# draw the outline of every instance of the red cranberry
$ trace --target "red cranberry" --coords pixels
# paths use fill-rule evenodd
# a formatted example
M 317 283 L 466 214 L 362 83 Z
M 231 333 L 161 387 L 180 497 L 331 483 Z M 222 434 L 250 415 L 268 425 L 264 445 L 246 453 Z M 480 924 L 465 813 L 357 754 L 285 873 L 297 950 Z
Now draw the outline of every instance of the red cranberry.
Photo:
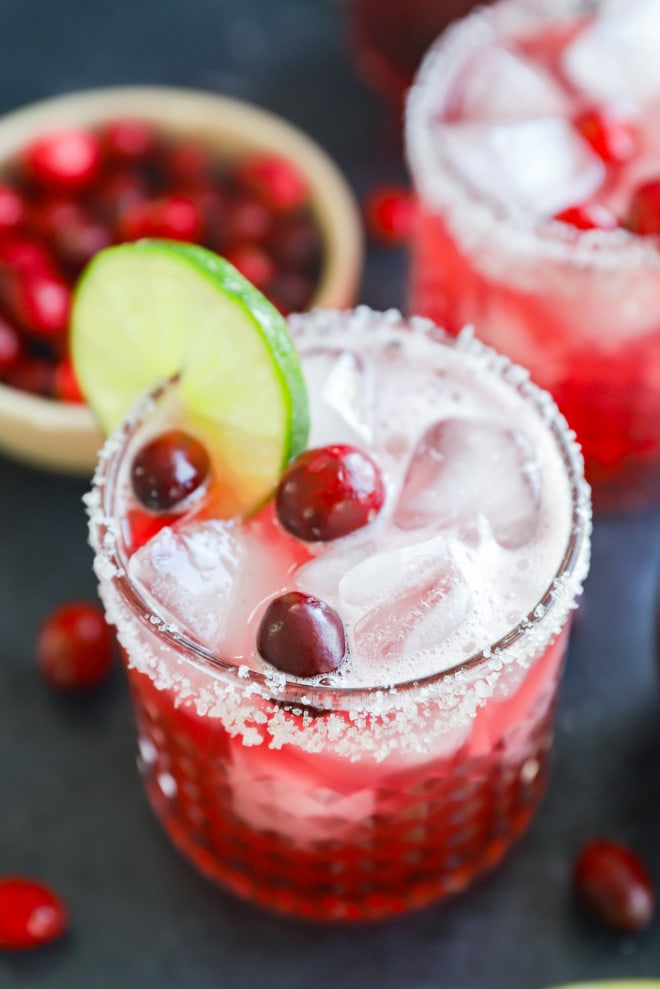
M 25 158 L 28 169 L 33 178 L 45 186 L 64 189 L 77 190 L 89 187 L 95 180 L 100 169 L 102 156 L 100 142 L 97 136 L 86 129 L 73 127 L 46 134 L 39 138 L 28 148 Z
M 135 118 L 121 118 L 109 122 L 102 128 L 101 137 L 109 155 L 115 160 L 136 163 L 140 162 L 152 154 L 157 144 L 157 138 L 155 129 L 149 122 Z
M 38 629 L 36 640 L 36 659 L 39 670 L 50 686 L 61 691 L 72 691 L 97 687 L 108 677 L 112 667 L 114 651 L 114 635 L 105 620 L 102 608 L 98 604 L 82 601 L 74 601 L 56 608 L 43 620 Z
M 71 302 L 71 291 L 67 283 L 58 274 L 42 272 L 16 278 L 13 283 L 11 295 L 14 310 L 28 331 L 38 336 L 55 337 L 65 334 L 68 326 Z
M 23 349 L 21 339 L 19 334 L 15 327 L 4 317 L 0 314 L 0 375 L 4 377 L 13 370 L 17 368 L 21 358 Z
M 6 375 L 7 383 L 16 388 L 29 393 L 46 397 L 54 397 L 54 369 L 51 361 L 42 358 L 24 357 Z
M 231 244 L 248 241 L 257 242 L 262 242 L 270 235 L 273 225 L 273 215 L 266 206 L 254 198 L 246 196 L 240 196 L 230 203 L 229 210 L 226 220 L 224 230 L 220 232 L 222 241 L 227 244 Z
M 0 264 L 5 266 L 22 275 L 31 275 L 49 273 L 53 273 L 55 269 L 54 261 L 48 250 L 36 241 L 26 237 L 13 236 L 0 241 Z
M 576 859 L 573 874 L 573 885 L 580 900 L 593 915 L 605 924 L 623 932 L 635 932 L 649 925 L 654 912 L 655 900 L 652 880 L 645 866 L 636 854 L 626 846 L 609 840 L 593 840 L 584 847 Z
M 66 930 L 68 921 L 66 908 L 60 899 L 46 886 L 31 879 L 15 876 L 0 878 L 0 948 L 14 950 L 34 948 L 59 938 Z
M 119 216 L 117 222 L 116 231 L 119 241 L 134 241 L 151 235 L 151 201 L 138 199 L 127 204 Z
M 253 193 L 269 208 L 277 212 L 298 209 L 309 201 L 310 194 L 309 185 L 306 178 L 296 165 L 287 159 L 277 155 L 264 153 L 251 156 L 239 164 L 236 172 L 238 181 Z
M 311 271 L 319 265 L 321 259 L 322 247 L 319 231 L 311 219 L 307 216 L 295 215 L 285 215 L 277 217 L 275 226 L 269 239 L 269 246 L 273 256 L 280 265 L 289 268 Z
M 369 232 L 374 239 L 384 244 L 395 246 L 407 243 L 412 235 L 416 211 L 416 200 L 410 191 L 399 186 L 389 185 L 375 190 L 366 200 L 364 209 L 366 221 Z
M 575 122 L 577 128 L 593 149 L 606 163 L 620 164 L 634 157 L 639 148 L 640 138 L 637 120 L 625 108 L 613 105 L 592 109 L 582 114 Z
M 307 309 L 312 301 L 314 293 L 314 284 L 310 277 L 293 272 L 283 272 L 275 277 L 268 287 L 268 297 L 281 313 L 285 315 Z
M 202 218 L 196 205 L 190 197 L 179 194 L 169 194 L 151 204 L 147 221 L 150 236 L 186 241 L 196 241 L 202 233 Z
M 132 170 L 120 169 L 113 172 L 102 181 L 95 194 L 94 200 L 98 210 L 108 222 L 114 223 L 121 222 L 122 218 L 127 210 L 136 203 L 142 203 L 147 200 L 149 190 L 146 182 Z
M 197 141 L 177 139 L 167 150 L 164 156 L 163 167 L 169 179 L 173 184 L 186 187 L 192 185 L 205 184 L 209 179 L 213 171 L 213 156 L 207 146 Z
M 348 445 L 334 445 L 305 451 L 288 466 L 281 477 L 276 493 L 276 512 L 281 525 L 294 536 L 307 541 L 329 541 L 346 535 L 368 524 L 381 509 L 386 494 L 379 468 L 365 453 Z
M 22 197 L 19 192 L 6 183 L 0 183 L 0 233 L 4 233 L 8 231 L 16 229 L 23 220 L 25 212 L 25 205 Z
M 112 241 L 111 231 L 89 211 L 80 204 L 71 200 L 53 200 L 43 206 L 41 217 L 41 227 L 53 245 L 61 260 L 66 264 L 78 269 L 82 268 L 97 252 L 110 245 Z
M 62 401 L 77 404 L 85 404 L 85 398 L 80 388 L 75 372 L 71 358 L 68 356 L 63 356 L 54 369 L 53 382 L 54 397 Z
M 648 181 L 637 187 L 633 194 L 630 205 L 627 226 L 635 233 L 642 235 L 660 235 L 660 178 Z
M 226 251 L 225 256 L 228 261 L 236 267 L 241 274 L 259 289 L 264 290 L 273 277 L 275 269 L 272 260 L 267 253 L 257 246 L 246 244 Z
M 573 226 L 581 230 L 597 229 L 606 230 L 613 230 L 619 228 L 619 223 L 615 214 L 605 206 L 596 202 L 587 202 L 566 209 L 556 215 L 555 219 Z
M 270 601 L 259 626 L 257 637 L 257 648 L 261 656 L 269 663 L 285 673 L 300 677 L 309 677 L 333 671 L 339 667 L 346 655 L 346 646 L 344 628 L 340 617 L 328 604 L 319 599 L 300 592 L 291 591 Z
M 131 482 L 135 496 L 142 505 L 151 511 L 160 512 L 172 510 L 204 484 L 210 472 L 210 459 L 206 448 L 200 441 L 180 430 L 173 429 L 157 436 L 146 444 L 136 453 L 131 468 Z

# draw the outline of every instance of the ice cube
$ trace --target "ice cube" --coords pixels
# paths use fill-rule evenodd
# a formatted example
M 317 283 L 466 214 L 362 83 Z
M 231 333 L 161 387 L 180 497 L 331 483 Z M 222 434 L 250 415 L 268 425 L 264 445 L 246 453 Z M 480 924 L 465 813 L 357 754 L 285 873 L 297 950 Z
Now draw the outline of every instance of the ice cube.
M 372 438 L 372 418 L 373 400 L 371 375 L 363 357 L 352 351 L 317 348 L 304 353 L 304 372 L 311 405 L 311 431 L 309 443 L 311 447 L 322 446 L 332 443 L 346 443 L 354 445 L 369 444 Z
M 402 565 L 401 551 L 392 551 L 369 560 L 372 574 L 377 567 L 389 575 L 391 585 L 388 597 L 366 611 L 354 626 L 353 643 L 358 656 L 372 662 L 391 661 L 431 649 L 439 644 L 465 620 L 471 610 L 471 596 L 469 588 L 456 563 L 449 556 L 408 558 L 406 565 Z
M 587 199 L 595 193 L 603 181 L 605 173 L 604 165 L 569 121 L 550 117 L 534 120 L 499 123 L 472 122 L 435 125 L 434 136 L 437 148 L 457 173 L 462 175 L 475 191 L 509 210 L 524 210 L 539 216 L 552 216 L 563 209 Z
M 538 521 L 541 497 L 541 468 L 531 442 L 523 432 L 481 419 L 449 418 L 432 424 L 419 440 L 408 468 L 394 516 L 395 525 L 407 530 L 422 528 L 460 526 L 481 514 L 488 519 L 494 538 L 504 548 L 515 548 L 524 545 L 533 537 Z
M 210 645 L 218 634 L 242 553 L 242 546 L 238 539 L 234 523 L 213 520 L 193 523 L 179 530 L 166 526 L 130 558 L 128 569 L 130 578 L 137 584 L 156 613 L 195 637 L 205 645 Z
M 478 51 L 470 58 L 458 83 L 456 116 L 464 120 L 503 122 L 520 121 L 543 117 L 560 117 L 568 115 L 568 98 L 553 77 L 541 67 L 520 54 L 499 46 L 494 45 Z
M 341 602 L 348 605 L 363 608 L 388 599 L 394 599 L 408 590 L 424 583 L 437 571 L 444 571 L 448 556 L 446 538 L 437 536 L 414 544 L 386 550 L 362 559 L 355 559 L 352 566 L 345 566 L 338 585 L 338 595 Z
M 295 574 L 296 587 L 301 591 L 321 598 L 329 603 L 336 603 L 339 599 L 339 586 L 343 575 L 349 572 L 374 551 L 375 545 L 371 540 L 354 542 L 350 540 L 328 548 L 326 552 L 301 566 Z
M 610 0 L 600 15 L 594 18 L 567 46 L 563 54 L 562 67 L 568 79 L 580 90 L 596 101 L 623 99 L 642 102 L 660 94 L 660 3 L 656 0 Z

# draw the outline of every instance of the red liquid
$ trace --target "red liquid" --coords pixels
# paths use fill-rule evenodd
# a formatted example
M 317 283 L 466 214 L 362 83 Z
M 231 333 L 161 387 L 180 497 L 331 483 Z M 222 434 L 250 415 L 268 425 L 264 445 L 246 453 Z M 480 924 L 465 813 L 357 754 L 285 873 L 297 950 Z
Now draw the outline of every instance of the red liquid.
M 612 276 L 588 269 L 562 270 L 562 266 L 538 261 L 531 277 L 536 291 L 524 292 L 509 284 L 490 280 L 472 264 L 439 216 L 425 209 L 420 211 L 411 275 L 411 309 L 436 321 L 455 334 L 466 324 L 473 322 L 481 339 L 530 369 L 536 382 L 550 391 L 580 440 L 585 460 L 585 473 L 594 489 L 595 506 L 605 511 L 643 506 L 656 497 L 660 487 L 660 311 L 657 318 L 657 330 L 625 340 L 625 345 L 613 349 L 604 330 L 601 348 L 591 337 L 582 341 L 579 326 L 586 320 L 599 321 L 602 307 L 621 305 L 621 297 L 611 299 L 605 283 Z M 513 256 L 510 263 L 533 266 L 535 262 Z M 640 272 L 640 279 L 651 279 L 651 272 Z M 559 354 L 563 370 L 557 373 Z
M 277 752 L 262 745 L 247 747 L 225 730 L 218 719 L 196 715 L 193 699 L 176 706 L 173 694 L 155 689 L 150 677 L 132 670 L 130 676 L 142 754 L 141 766 L 149 800 L 173 842 L 204 874 L 240 896 L 274 910 L 318 920 L 371 920 L 397 914 L 462 890 L 474 877 L 494 866 L 526 827 L 546 787 L 554 702 L 566 641 L 564 632 L 535 663 L 511 698 L 490 701 L 479 711 L 465 742 L 449 756 L 429 759 L 407 769 L 369 761 L 353 763 L 329 751 L 315 754 L 287 745 Z M 323 790 L 325 822 L 311 816 L 303 821 L 296 808 L 304 807 L 305 794 L 314 801 Z M 267 715 L 278 709 L 267 703 L 263 709 Z M 263 726 L 253 725 L 266 738 Z

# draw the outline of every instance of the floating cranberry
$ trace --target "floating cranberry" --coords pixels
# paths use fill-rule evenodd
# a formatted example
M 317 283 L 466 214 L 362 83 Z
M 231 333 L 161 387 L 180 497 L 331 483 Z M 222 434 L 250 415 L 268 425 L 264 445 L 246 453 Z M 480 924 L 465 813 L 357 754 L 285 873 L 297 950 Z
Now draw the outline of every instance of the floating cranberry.
M 62 936 L 66 929 L 68 920 L 65 906 L 56 894 L 46 886 L 31 879 L 17 876 L 0 878 L 0 949 L 21 950 L 37 947 L 52 941 Z
M 407 243 L 412 235 L 416 213 L 416 201 L 414 196 L 408 189 L 395 185 L 387 185 L 375 190 L 366 200 L 364 208 L 367 227 L 372 237 L 383 244 L 398 246 Z
M 20 224 L 24 218 L 25 210 L 25 205 L 22 197 L 19 192 L 6 183 L 0 183 L 0 234 L 16 229 Z
M 261 290 L 265 289 L 273 277 L 275 270 L 273 262 L 267 253 L 258 246 L 245 244 L 226 251 L 225 256 L 228 261 L 236 267 L 241 274 Z
M 566 209 L 556 215 L 555 219 L 575 227 L 581 230 L 597 229 L 604 230 L 613 230 L 619 228 L 619 223 L 615 214 L 605 206 L 596 202 L 586 202 Z
M 640 138 L 638 120 L 625 108 L 618 105 L 610 105 L 589 110 L 579 116 L 575 123 L 577 128 L 596 153 L 606 162 L 612 164 L 620 164 L 634 157 L 639 148 Z
M 646 182 L 637 187 L 632 196 L 627 224 L 630 230 L 641 235 L 660 235 L 660 177 Z
M 157 136 L 154 127 L 146 120 L 131 118 L 121 118 L 109 122 L 101 129 L 101 138 L 110 157 L 117 161 L 132 163 L 138 163 L 150 156 L 157 144 Z
M 210 458 L 204 445 L 194 437 L 178 429 L 172 429 L 157 436 L 146 444 L 136 453 L 131 468 L 131 482 L 135 496 L 142 505 L 151 511 L 160 512 L 172 510 L 204 484 L 210 472 Z
M 649 924 L 654 913 L 655 899 L 652 880 L 644 864 L 634 852 L 624 845 L 608 840 L 593 840 L 584 847 L 576 859 L 573 874 L 573 885 L 580 900 L 590 913 L 605 924 L 620 931 L 632 933 L 640 930 Z
M 89 187 L 95 180 L 99 172 L 102 158 L 99 138 L 93 132 L 80 128 L 73 127 L 46 134 L 36 140 L 28 149 L 25 156 L 26 165 L 31 176 L 44 186 L 72 190 L 79 190 Z
M 36 659 L 39 670 L 50 686 L 61 691 L 74 691 L 96 687 L 105 681 L 112 669 L 114 650 L 114 636 L 104 617 L 103 611 L 98 604 L 84 601 L 73 601 L 56 608 L 47 615 L 38 628 L 36 639 Z
M 237 167 L 237 178 L 242 185 L 251 191 L 270 209 L 277 211 L 287 211 L 297 209 L 309 201 L 310 189 L 306 178 L 293 162 L 274 154 L 255 154 L 244 161 Z
M 292 591 L 276 598 L 268 605 L 258 629 L 257 648 L 261 656 L 274 667 L 293 676 L 308 677 L 335 671 L 344 660 L 346 653 L 345 631 L 341 619 L 335 610 L 318 598 L 299 592 Z
M 309 541 L 329 541 L 346 535 L 368 524 L 381 509 L 386 494 L 379 468 L 364 452 L 348 445 L 333 445 L 305 451 L 288 466 L 281 477 L 275 496 L 277 516 L 282 526 L 296 537 Z

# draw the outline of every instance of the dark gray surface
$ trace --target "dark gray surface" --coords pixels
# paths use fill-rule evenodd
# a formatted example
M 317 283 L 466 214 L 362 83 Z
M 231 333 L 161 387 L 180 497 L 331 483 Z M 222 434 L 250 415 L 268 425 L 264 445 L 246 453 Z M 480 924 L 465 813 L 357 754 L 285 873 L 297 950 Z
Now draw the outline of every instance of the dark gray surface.
M 652 589 L 660 534 L 660 513 L 597 521 L 592 568 L 562 690 L 551 789 L 529 834 L 498 872 L 458 900 L 390 924 L 352 930 L 317 928 L 265 915 L 208 886 L 172 850 L 148 811 L 135 770 L 131 719 L 122 674 L 99 697 L 66 703 L 50 694 L 34 671 L 33 644 L 36 623 L 49 608 L 69 597 L 95 595 L 81 499 L 86 483 L 43 474 L 0 459 L 0 629 L 0 873 L 25 872 L 50 882 L 68 900 L 72 933 L 61 943 L 22 957 L 0 956 L 0 987 L 51 989 L 310 989 L 427 989 L 537 989 L 570 979 L 660 974 L 660 920 L 640 938 L 616 938 L 583 919 L 572 905 L 568 880 L 572 857 L 584 838 L 599 833 L 631 842 L 645 857 L 656 879 L 660 880 L 660 716 L 651 634 Z M 119 4 L 90 0 L 62 0 L 54 4 L 0 0 L 0 111 L 58 92 L 95 85 L 140 82 L 191 85 L 245 97 L 279 112 L 308 130 L 341 163 L 358 195 L 379 181 L 402 174 L 397 143 L 374 100 L 356 81 L 342 45 L 340 7 L 321 0 L 142 0 Z M 403 261 L 399 255 L 371 249 L 361 299 L 379 307 L 402 303 Z

